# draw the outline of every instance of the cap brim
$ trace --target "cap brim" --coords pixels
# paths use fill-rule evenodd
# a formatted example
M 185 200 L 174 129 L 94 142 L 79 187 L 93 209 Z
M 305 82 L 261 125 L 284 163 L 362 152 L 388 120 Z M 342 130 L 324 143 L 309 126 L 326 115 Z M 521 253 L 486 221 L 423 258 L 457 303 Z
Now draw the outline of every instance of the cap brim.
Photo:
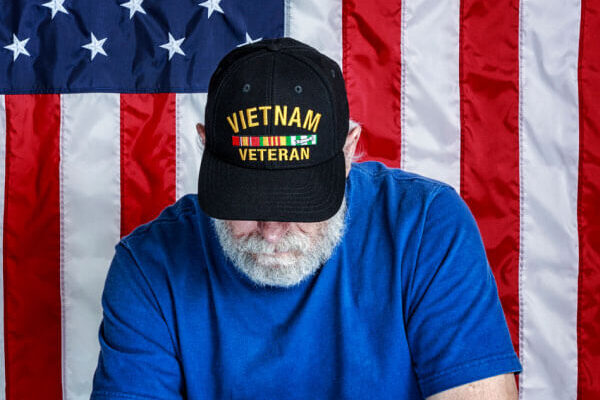
M 310 167 L 287 169 L 263 169 L 243 168 L 220 160 L 206 149 L 202 158 L 198 186 L 198 197 L 200 206 L 206 214 L 214 218 L 230 220 L 281 221 L 294 222 L 316 222 L 328 219 L 339 210 L 344 196 L 345 186 L 345 160 L 342 152 L 326 162 Z

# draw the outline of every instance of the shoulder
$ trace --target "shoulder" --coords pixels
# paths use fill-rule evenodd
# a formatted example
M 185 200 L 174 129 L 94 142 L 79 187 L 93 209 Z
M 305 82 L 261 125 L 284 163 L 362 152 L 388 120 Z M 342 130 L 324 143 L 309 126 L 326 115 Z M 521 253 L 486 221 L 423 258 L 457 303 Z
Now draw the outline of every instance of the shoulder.
M 209 221 L 199 208 L 195 194 L 187 194 L 171 205 L 162 210 L 160 214 L 153 220 L 139 226 L 130 233 L 121 239 L 118 245 L 125 248 L 144 274 L 162 279 L 166 276 L 183 273 L 190 268 L 190 259 L 198 259 L 198 255 L 204 247 L 205 239 L 209 231 L 207 228 Z
M 395 168 L 390 168 L 381 163 L 373 161 L 353 164 L 348 180 L 347 190 L 350 200 L 361 209 L 381 210 L 386 219 L 404 218 L 403 227 L 408 221 L 406 216 L 413 216 L 417 219 L 423 221 L 431 208 L 444 208 L 451 204 L 455 206 L 463 203 L 462 199 L 451 186 L 446 183 Z
M 350 175 L 351 178 L 354 174 L 361 177 L 375 181 L 385 179 L 391 179 L 400 184 L 404 184 L 415 183 L 432 188 L 442 186 L 450 186 L 442 182 L 414 173 L 408 172 L 398 168 L 391 168 L 380 162 L 376 161 L 365 161 L 367 162 L 353 163 Z
M 169 325 L 175 317 L 172 307 L 174 299 L 173 292 L 180 298 L 185 297 L 190 287 L 190 282 L 194 281 L 194 291 L 201 291 L 207 277 L 209 244 L 211 232 L 209 228 L 210 220 L 199 209 L 195 194 L 188 194 L 164 209 L 157 218 L 136 228 L 129 234 L 122 238 L 116 246 L 113 261 L 109 270 L 105 290 L 117 297 L 123 289 L 151 294 Z
M 347 203 L 348 207 L 346 233 L 344 243 L 348 256 L 361 259 L 362 255 L 352 253 L 356 247 L 377 249 L 372 252 L 382 256 L 376 266 L 387 265 L 388 274 L 383 273 L 383 269 L 379 268 L 379 276 L 386 276 L 390 279 L 399 278 L 405 292 L 422 250 L 424 241 L 433 245 L 448 233 L 458 229 L 463 220 L 468 220 L 469 215 L 466 206 L 453 188 L 445 183 L 397 169 L 387 168 L 382 164 L 374 162 L 353 164 L 348 181 L 347 192 Z M 461 210 L 457 215 L 453 210 Z M 395 273 L 400 270 L 400 274 Z
M 122 238 L 120 243 L 135 253 L 154 254 L 160 252 L 180 252 L 184 246 L 189 246 L 202 240 L 202 236 L 206 235 L 206 227 L 200 226 L 209 224 L 208 217 L 201 211 L 195 194 L 187 194 L 171 205 L 162 210 L 156 218 L 135 228 L 132 232 Z
M 155 238 L 159 238 L 162 233 L 173 231 L 180 231 L 182 226 L 193 222 L 194 218 L 198 218 L 198 209 L 197 202 L 195 198 L 195 194 L 186 194 L 174 203 L 164 208 L 156 218 L 135 228 L 132 232 L 122 238 L 120 241 L 127 245 L 133 244 L 141 239 L 145 240 Z
M 413 197 L 421 197 L 428 198 L 445 189 L 452 190 L 451 186 L 443 182 L 396 168 L 391 168 L 379 162 L 371 161 L 360 163 L 353 163 L 349 178 L 349 184 L 363 188 L 370 187 L 379 192 L 383 191 L 393 194 L 409 194 Z

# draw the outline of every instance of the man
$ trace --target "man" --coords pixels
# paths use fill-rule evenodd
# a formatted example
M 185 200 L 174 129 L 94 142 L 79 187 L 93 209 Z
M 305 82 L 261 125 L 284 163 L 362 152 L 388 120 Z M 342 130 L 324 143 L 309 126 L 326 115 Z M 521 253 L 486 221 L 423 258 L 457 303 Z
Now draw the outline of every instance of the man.
M 103 293 L 104 318 L 99 333 L 101 349 L 92 399 L 466 399 L 517 399 L 513 373 L 521 368 L 512 347 L 493 280 L 474 220 L 458 195 L 447 185 L 375 163 L 351 164 L 360 133 L 359 126 L 349 131 L 348 105 L 342 73 L 333 61 L 309 47 L 289 38 L 259 42 L 234 50 L 221 61 L 210 82 L 206 112 L 206 128 L 197 125 L 205 145 L 197 195 L 187 195 L 163 211 L 157 219 L 138 228 L 118 244 Z

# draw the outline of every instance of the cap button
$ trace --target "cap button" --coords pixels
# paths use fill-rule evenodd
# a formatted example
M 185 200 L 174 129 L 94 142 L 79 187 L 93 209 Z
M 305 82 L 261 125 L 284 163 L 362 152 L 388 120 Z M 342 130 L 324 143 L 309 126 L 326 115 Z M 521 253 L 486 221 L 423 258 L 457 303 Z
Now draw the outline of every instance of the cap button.
M 271 51 L 279 51 L 281 48 L 281 44 L 278 42 L 272 42 L 267 45 L 267 49 Z

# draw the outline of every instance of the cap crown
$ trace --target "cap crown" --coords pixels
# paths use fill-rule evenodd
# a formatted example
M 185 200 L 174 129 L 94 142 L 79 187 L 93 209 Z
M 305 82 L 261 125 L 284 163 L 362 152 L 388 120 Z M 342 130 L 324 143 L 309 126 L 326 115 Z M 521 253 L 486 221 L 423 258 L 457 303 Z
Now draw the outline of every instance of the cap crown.
M 341 152 L 348 130 L 348 105 L 343 76 L 337 64 L 311 47 L 289 38 L 283 38 L 263 41 L 242 47 L 231 52 L 221 61 L 210 82 L 206 110 L 206 149 L 222 160 L 241 167 L 267 169 L 284 169 L 313 166 L 329 160 Z

